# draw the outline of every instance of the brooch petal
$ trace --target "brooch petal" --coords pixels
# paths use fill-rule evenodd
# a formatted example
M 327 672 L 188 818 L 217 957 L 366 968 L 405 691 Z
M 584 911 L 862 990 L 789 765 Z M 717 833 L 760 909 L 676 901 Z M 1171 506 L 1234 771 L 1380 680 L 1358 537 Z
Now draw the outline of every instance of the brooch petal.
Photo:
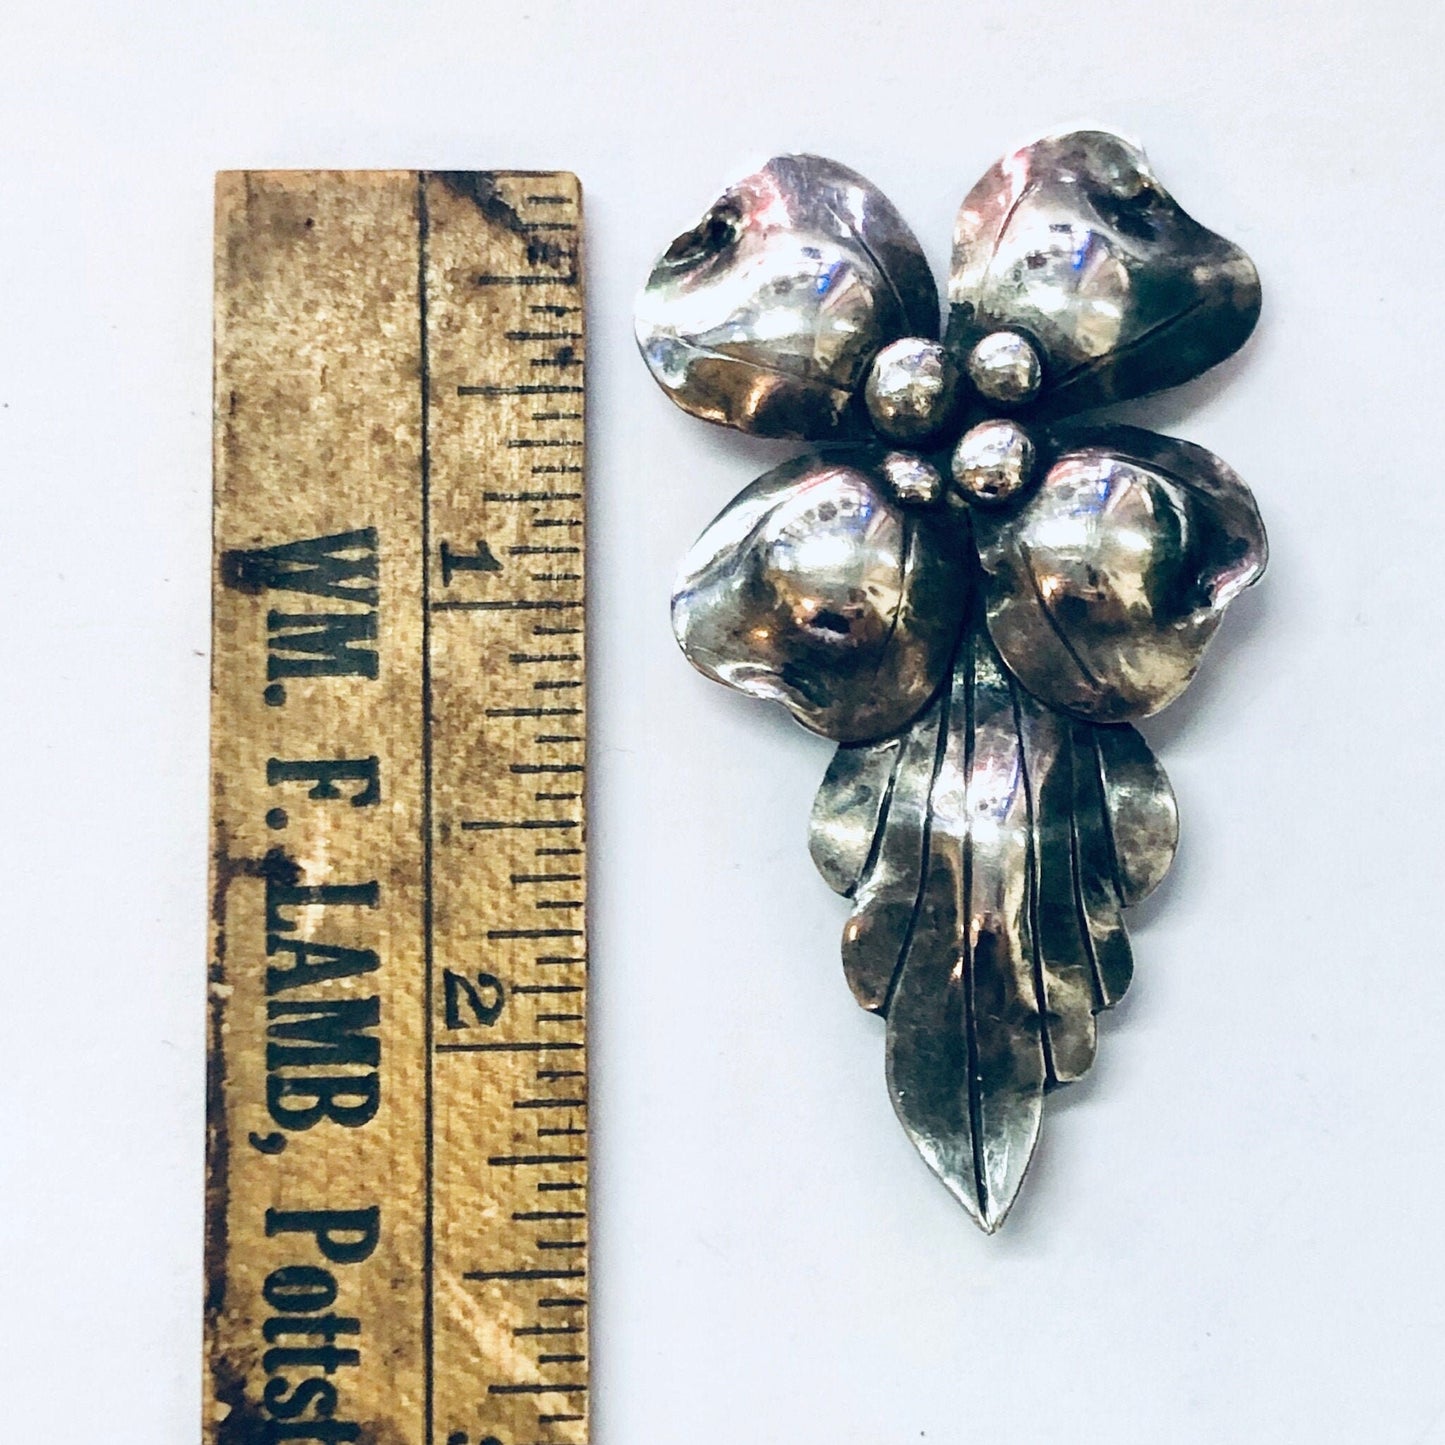
M 928 703 L 947 670 L 968 597 L 968 542 L 948 510 L 907 508 L 894 499 L 870 454 L 831 456 L 805 455 L 769 472 L 743 491 L 708 528 L 684 559 L 672 605 L 673 629 L 686 656 L 703 674 L 753 696 L 781 701 L 807 728 L 839 741 L 864 741 L 900 729 Z
M 1019 333 L 1031 341 L 1042 359 L 1041 412 L 1058 416 L 1171 387 L 1201 373 L 1239 349 L 1254 327 L 1260 310 L 1260 284 L 1253 264 L 1240 248 L 1194 221 L 1157 182 L 1141 149 L 1107 132 L 1081 131 L 1041 139 L 1003 158 L 970 191 L 957 217 L 949 287 L 949 345 L 962 357 L 995 332 Z
M 1232 469 L 1201 447 L 1130 426 L 1062 427 L 1040 440 L 1042 482 L 1023 505 L 1008 513 L 978 512 L 974 531 L 985 572 L 988 627 L 1004 661 L 1023 685 L 1042 701 L 1094 721 L 1115 722 L 1154 714 L 1178 696 L 1191 680 L 1229 603 L 1265 570 L 1268 543 L 1253 495 Z
M 940 327 L 937 289 L 918 241 L 888 199 L 855 171 L 818 156 L 792 155 L 775 158 L 723 194 L 694 228 L 676 239 L 657 262 L 636 307 L 636 333 L 641 351 L 656 381 L 686 412 L 762 436 L 824 440 L 841 433 L 870 361 L 883 345 L 905 335 L 935 337 Z

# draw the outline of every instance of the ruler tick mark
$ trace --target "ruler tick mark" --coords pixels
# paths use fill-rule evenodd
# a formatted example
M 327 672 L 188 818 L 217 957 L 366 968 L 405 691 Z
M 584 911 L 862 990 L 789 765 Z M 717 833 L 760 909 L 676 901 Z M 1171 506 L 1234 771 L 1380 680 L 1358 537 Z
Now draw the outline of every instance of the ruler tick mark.
M 564 383 L 531 383 L 512 385 L 458 385 L 456 391 L 458 396 L 482 397 L 494 398 L 510 396 L 542 396 L 584 393 L 584 387 L 578 384 Z
M 489 1157 L 487 1161 L 491 1167 L 544 1167 L 553 1164 L 587 1163 L 587 1155 L 543 1154 L 533 1155 L 501 1155 Z
M 472 279 L 472 284 L 479 287 L 504 286 L 534 286 L 554 284 L 574 284 L 577 278 L 575 272 L 569 275 L 546 275 L 526 274 L 514 275 L 492 274 L 477 274 Z
M 439 1053 L 533 1052 L 543 1053 L 551 1051 L 581 1051 L 584 1047 L 583 1043 L 567 1040 L 515 1040 L 509 1041 L 469 1043 L 438 1043 L 434 1050 Z
M 508 492 L 487 491 L 483 493 L 484 500 L 504 502 L 543 502 L 557 500 L 579 500 L 583 493 L 576 491 L 534 490 L 532 491 Z M 525 551 L 508 548 L 509 555 L 529 555 Z
M 582 709 L 574 707 L 536 707 L 532 708 L 487 708 L 484 715 L 488 717 L 542 717 L 579 715 Z
M 464 1279 L 482 1282 L 495 1281 L 518 1281 L 571 1279 L 585 1277 L 585 1271 L 581 1268 L 565 1268 L 563 1269 L 521 1269 L 486 1271 L 468 1271 L 463 1274 Z
M 513 820 L 464 820 L 461 824 L 461 828 L 466 831 L 483 831 L 509 829 L 532 830 L 569 829 L 579 826 L 578 820 L 562 819 L 544 819 L 526 818 Z
M 580 601 L 561 599 L 502 599 L 498 600 L 448 600 L 432 602 L 429 607 L 432 612 L 455 611 L 478 611 L 572 610 L 584 606 Z

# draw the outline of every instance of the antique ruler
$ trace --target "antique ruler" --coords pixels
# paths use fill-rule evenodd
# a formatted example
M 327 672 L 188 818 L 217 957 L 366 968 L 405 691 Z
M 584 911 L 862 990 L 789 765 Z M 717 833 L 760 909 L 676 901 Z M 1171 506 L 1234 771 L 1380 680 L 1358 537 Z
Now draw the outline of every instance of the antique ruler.
M 205 1439 L 217 1445 L 304 1441 L 402 1445 L 579 1445 L 588 1438 L 585 1044 L 583 314 L 579 183 L 567 173 L 226 172 L 217 183 L 211 929 Z

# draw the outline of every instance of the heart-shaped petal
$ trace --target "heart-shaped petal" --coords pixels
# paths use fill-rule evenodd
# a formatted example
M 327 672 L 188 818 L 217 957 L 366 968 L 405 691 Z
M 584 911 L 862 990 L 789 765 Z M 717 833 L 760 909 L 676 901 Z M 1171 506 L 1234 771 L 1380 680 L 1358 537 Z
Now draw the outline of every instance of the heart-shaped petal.
M 657 262 L 636 308 L 636 334 L 643 355 L 656 380 L 686 412 L 757 435 L 822 440 L 838 433 L 872 358 L 883 345 L 904 335 L 936 337 L 940 320 L 936 286 L 919 244 L 891 202 L 864 178 L 838 163 L 814 155 L 779 156 L 723 194 L 693 229 L 678 238 Z
M 1203 448 L 1132 427 L 1074 427 L 1041 437 L 1039 466 L 1048 468 L 1038 488 L 1017 511 L 1005 515 L 978 513 L 975 525 L 980 559 L 987 573 L 988 629 L 1005 662 L 1024 686 L 1044 702 L 1101 723 L 1152 715 L 1179 695 L 1191 680 L 1229 602 L 1262 573 L 1268 556 L 1265 532 L 1250 491 L 1233 471 Z
M 1057 416 L 1182 383 L 1226 358 L 1244 343 L 1260 314 L 1260 288 L 1256 268 L 1238 247 L 1192 220 L 1154 177 L 1142 151 L 1118 136 L 1096 130 L 1043 138 L 1002 159 L 971 190 L 957 217 L 949 289 L 949 344 L 965 357 L 979 340 L 998 330 L 1022 333 L 1036 344 L 1044 366 L 1040 410 Z
M 967 544 L 947 509 L 904 508 L 888 492 L 874 458 L 853 453 L 846 457 L 803 456 L 774 470 L 747 487 L 705 531 L 683 562 L 672 606 L 673 630 L 690 661 L 707 676 L 753 696 L 781 701 L 807 728 L 838 741 L 855 742 L 878 738 L 902 728 L 927 704 L 947 671 L 968 593 Z

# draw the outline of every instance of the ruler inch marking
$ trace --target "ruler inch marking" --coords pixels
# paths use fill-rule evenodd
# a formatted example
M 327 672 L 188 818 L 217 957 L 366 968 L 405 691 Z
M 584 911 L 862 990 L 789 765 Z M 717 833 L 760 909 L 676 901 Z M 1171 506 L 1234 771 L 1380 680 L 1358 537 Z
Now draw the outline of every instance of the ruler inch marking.
M 322 1434 L 401 1445 L 586 1445 L 588 1420 L 586 1034 L 584 986 L 556 983 L 554 957 L 579 966 L 586 955 L 584 384 L 581 193 L 575 176 L 551 171 L 230 172 L 217 177 L 211 931 L 208 1080 L 205 1442 L 245 1445 L 299 1429 L 280 1412 L 305 1380 L 326 1382 Z M 559 1336 L 546 1355 L 517 1351 L 531 1331 Z M 317 1309 L 331 1317 L 335 1339 L 304 1327 Z M 538 1238 L 544 1222 L 569 1238 Z

